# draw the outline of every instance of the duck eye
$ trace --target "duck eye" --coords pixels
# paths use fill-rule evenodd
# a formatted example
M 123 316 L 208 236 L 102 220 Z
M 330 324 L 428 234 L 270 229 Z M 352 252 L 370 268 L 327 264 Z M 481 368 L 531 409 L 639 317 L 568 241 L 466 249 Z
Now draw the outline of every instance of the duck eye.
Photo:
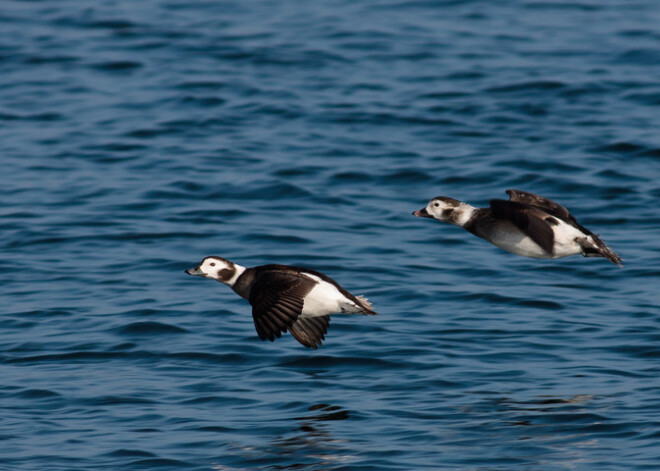
M 439 203 L 436 202 L 434 205 L 434 207 L 439 207 Z
M 210 265 L 210 266 L 214 267 L 215 266 L 215 262 L 211 262 Z

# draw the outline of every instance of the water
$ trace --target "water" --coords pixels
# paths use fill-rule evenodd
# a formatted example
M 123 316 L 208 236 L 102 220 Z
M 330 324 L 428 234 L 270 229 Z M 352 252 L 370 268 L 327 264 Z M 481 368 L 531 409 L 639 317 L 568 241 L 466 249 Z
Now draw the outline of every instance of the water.
M 170 0 L 93 2 L 4 1 L 0 13 L 1 278 L 3 307 L 0 326 L 0 470 L 278 470 L 655 470 L 660 468 L 659 294 L 660 102 L 660 8 L 656 1 L 551 1 L 197 2 Z M 247 303 L 223 286 L 182 273 L 212 253 L 248 266 L 269 263 L 301 264 L 327 273 L 354 293 L 369 296 L 380 316 L 333 317 L 326 342 L 317 352 L 303 348 L 288 335 L 272 343 L 258 340 Z M 507 254 L 459 229 L 410 216 L 433 196 L 446 195 L 483 205 L 509 187 L 533 191 L 560 201 L 626 259 L 623 270 L 602 259 L 533 260 Z

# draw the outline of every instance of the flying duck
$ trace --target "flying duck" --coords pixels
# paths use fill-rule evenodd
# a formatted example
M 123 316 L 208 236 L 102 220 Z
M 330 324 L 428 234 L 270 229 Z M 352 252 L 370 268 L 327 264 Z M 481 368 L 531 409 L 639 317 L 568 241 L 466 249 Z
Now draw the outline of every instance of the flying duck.
M 316 349 L 323 341 L 329 325 L 330 315 L 338 313 L 375 315 L 371 304 L 362 296 L 354 296 L 329 277 L 319 272 L 300 267 L 271 264 L 247 268 L 220 257 L 208 256 L 196 267 L 184 271 L 188 274 L 213 279 L 229 286 L 240 296 L 248 300 L 252 307 L 252 314 L 257 333 L 261 339 L 273 341 L 288 330 L 298 342 L 307 347 Z
M 434 219 L 462 227 L 473 234 L 486 240 L 506 251 L 523 256 L 537 258 L 558 258 L 578 254 L 588 257 L 604 257 L 621 267 L 623 260 L 604 243 L 597 235 L 578 223 L 565 207 L 547 198 L 528 192 L 510 189 L 506 191 L 510 199 L 506 200 L 494 199 L 489 202 L 489 208 L 477 208 L 452 198 L 440 196 L 432 199 L 425 208 L 413 212 L 414 216 Z

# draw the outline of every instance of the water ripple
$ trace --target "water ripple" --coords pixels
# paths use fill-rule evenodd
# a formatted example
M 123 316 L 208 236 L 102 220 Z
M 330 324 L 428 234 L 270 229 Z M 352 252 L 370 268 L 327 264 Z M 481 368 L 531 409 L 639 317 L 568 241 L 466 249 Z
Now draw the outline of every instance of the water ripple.
M 198 471 L 272 469 L 327 470 L 468 469 L 478 471 L 652 470 L 658 468 L 657 378 L 660 262 L 657 107 L 659 102 L 658 6 L 653 2 L 534 1 L 508 2 L 378 0 L 374 2 L 128 2 L 9 2 L 0 14 L 0 153 L 3 163 L 0 247 L 4 310 L 0 325 L 1 470 L 169 469 Z M 258 340 L 248 302 L 223 285 L 182 273 L 211 253 L 247 266 L 284 262 L 320 270 L 374 303 L 379 316 L 334 316 L 322 348 L 306 350 L 287 334 L 271 343 Z M 445 194 L 483 207 L 512 187 L 537 192 L 563 204 L 626 259 L 623 270 L 597 258 L 532 259 L 510 255 L 458 228 L 410 215 L 434 196 Z

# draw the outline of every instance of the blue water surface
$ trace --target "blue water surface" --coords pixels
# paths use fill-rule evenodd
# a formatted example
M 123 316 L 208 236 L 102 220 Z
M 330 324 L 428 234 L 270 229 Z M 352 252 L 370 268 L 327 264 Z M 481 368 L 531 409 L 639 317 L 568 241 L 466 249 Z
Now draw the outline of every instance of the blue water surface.
M 0 283 L 0 470 L 320 470 L 619 471 L 660 469 L 660 6 L 656 0 L 556 0 L 192 1 L 188 0 L 38 1 L 3 0 L 0 10 Z M 220 284 L 182 273 L 212 253 L 248 266 L 270 263 L 298 264 L 319 270 L 372 301 L 379 316 L 334 316 L 323 347 L 307 350 L 287 335 L 273 343 L 258 340 L 247 303 Z M 622 269 L 602 259 L 537 260 L 513 256 L 455 227 L 411 216 L 433 196 L 446 195 L 483 206 L 510 187 L 536 192 L 563 203 L 626 260 Z

